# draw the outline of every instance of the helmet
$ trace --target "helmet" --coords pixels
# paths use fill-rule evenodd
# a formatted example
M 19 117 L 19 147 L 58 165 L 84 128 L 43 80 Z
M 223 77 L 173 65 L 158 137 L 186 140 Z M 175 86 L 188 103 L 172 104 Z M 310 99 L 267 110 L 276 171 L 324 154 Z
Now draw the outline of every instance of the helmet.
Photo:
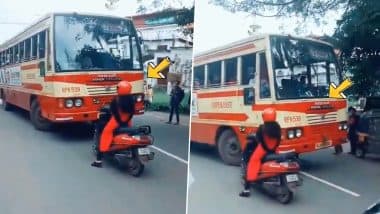
M 262 112 L 262 116 L 264 123 L 267 122 L 272 122 L 276 121 L 276 111 L 275 109 L 270 107 L 270 108 L 263 109 L 265 110 Z
M 127 81 L 120 81 L 117 86 L 117 94 L 120 96 L 125 95 L 129 95 L 131 93 L 132 89 L 132 85 Z

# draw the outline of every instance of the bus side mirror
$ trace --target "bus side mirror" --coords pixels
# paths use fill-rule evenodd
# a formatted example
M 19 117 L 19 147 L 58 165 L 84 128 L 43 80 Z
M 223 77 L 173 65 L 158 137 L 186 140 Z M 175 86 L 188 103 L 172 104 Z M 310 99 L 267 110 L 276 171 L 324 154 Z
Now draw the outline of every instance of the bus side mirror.
M 45 66 L 45 62 L 44 61 L 40 61 L 39 64 L 40 76 L 43 77 L 45 76 L 46 71 Z
M 244 88 L 244 105 L 253 105 L 255 100 L 255 88 L 251 87 L 247 87 L 249 88 Z
M 139 36 L 138 39 L 139 44 L 142 45 L 143 45 L 144 42 L 143 41 L 142 37 Z

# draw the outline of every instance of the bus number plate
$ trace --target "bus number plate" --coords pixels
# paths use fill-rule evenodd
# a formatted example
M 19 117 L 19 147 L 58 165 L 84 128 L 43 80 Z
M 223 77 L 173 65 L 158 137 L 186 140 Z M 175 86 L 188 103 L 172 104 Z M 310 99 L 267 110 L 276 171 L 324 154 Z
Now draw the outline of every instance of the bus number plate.
M 328 147 L 332 145 L 332 142 L 330 141 L 324 141 L 320 143 L 317 143 L 316 145 L 316 149 L 319 149 Z

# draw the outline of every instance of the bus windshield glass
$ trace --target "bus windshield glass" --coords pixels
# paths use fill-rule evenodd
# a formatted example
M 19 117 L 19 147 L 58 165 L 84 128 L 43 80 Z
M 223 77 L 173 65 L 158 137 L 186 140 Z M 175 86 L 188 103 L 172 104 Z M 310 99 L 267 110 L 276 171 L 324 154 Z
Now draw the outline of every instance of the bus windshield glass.
M 282 36 L 272 36 L 270 40 L 271 44 L 271 49 L 273 69 L 275 81 L 276 94 L 278 99 L 328 98 L 329 86 L 331 82 L 339 84 L 337 60 L 334 51 L 332 47 L 326 44 L 307 40 L 298 39 Z
M 91 16 L 73 15 L 57 15 L 55 18 L 54 36 L 55 58 L 55 68 L 56 72 L 71 71 L 93 71 L 116 70 L 142 70 L 140 43 L 133 25 L 131 21 L 123 19 L 112 18 Z

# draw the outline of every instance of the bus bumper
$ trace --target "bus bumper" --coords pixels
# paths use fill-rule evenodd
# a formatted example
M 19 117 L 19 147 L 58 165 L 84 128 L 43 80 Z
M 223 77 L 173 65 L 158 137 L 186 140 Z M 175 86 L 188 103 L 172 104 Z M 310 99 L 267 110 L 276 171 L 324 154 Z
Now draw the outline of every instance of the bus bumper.
M 56 123 L 65 122 L 88 122 L 97 120 L 98 116 L 98 111 L 89 111 L 89 112 L 69 113 L 60 113 L 48 114 L 46 118 L 51 121 Z
M 280 145 L 278 149 L 279 154 L 280 153 L 291 152 L 302 153 L 306 153 L 327 148 L 332 147 L 346 143 L 347 143 L 347 138 L 345 137 L 335 139 L 326 141 L 326 142 L 317 141 L 297 143 L 298 144 L 290 144 Z

